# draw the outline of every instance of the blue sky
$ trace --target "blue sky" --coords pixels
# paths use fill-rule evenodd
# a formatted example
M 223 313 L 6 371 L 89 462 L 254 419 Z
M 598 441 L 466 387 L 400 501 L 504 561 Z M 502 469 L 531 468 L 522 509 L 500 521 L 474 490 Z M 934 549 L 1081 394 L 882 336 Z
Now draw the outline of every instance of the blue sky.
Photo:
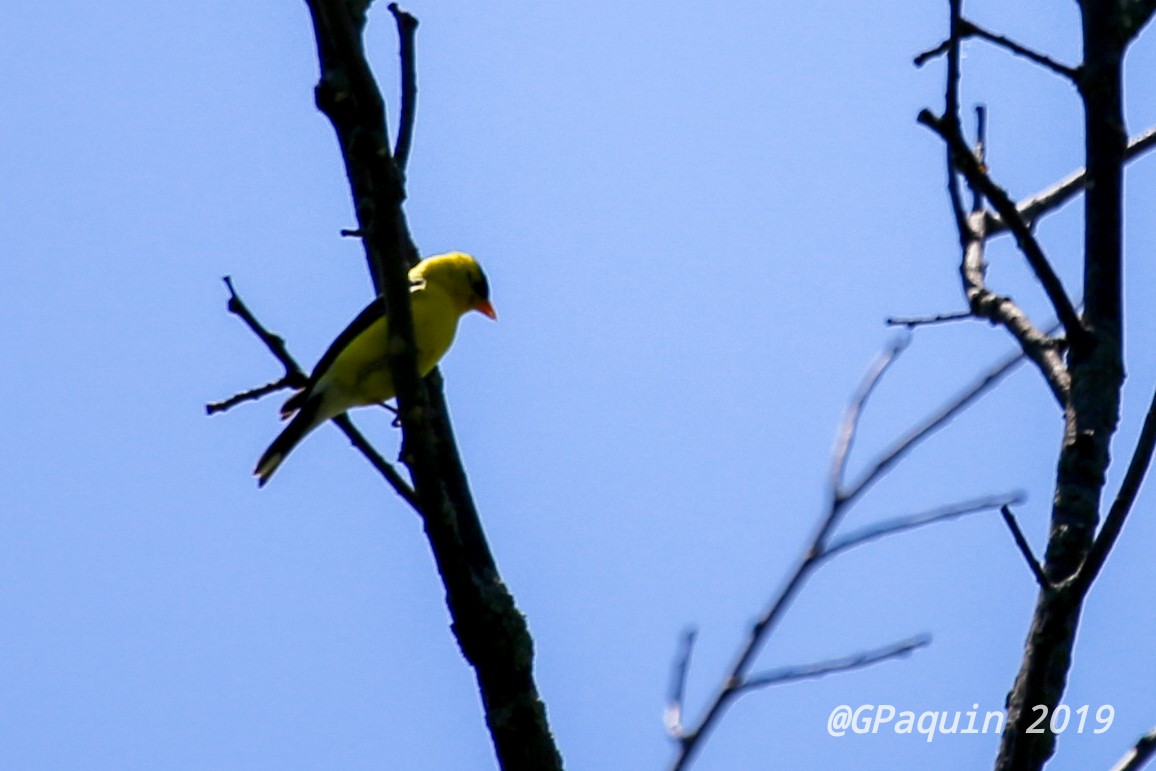
M 569 768 L 663 768 L 671 752 L 659 718 L 677 632 L 690 622 L 701 627 L 687 705 L 693 714 L 732 658 L 746 627 L 793 564 L 823 505 L 827 456 L 844 402 L 890 333 L 883 318 L 961 308 L 955 239 L 944 193 L 940 144 L 913 116 L 942 102 L 941 65 L 915 70 L 910 58 L 944 36 L 947 3 L 418 4 L 421 95 L 407 210 L 422 253 L 467 249 L 487 267 L 500 322 L 469 316 L 443 368 L 459 441 L 493 548 L 536 640 L 538 681 Z M 206 419 L 203 404 L 277 377 L 277 365 L 225 308 L 224 274 L 307 367 L 371 296 L 359 244 L 337 235 L 354 220 L 331 128 L 311 104 L 317 64 L 304 2 L 87 3 L 65 1 L 0 7 L 3 145 L 0 161 L 0 349 L 6 362 L 0 442 L 0 767 L 39 769 L 493 769 L 472 675 L 458 654 L 419 522 L 332 428 L 316 431 L 260 492 L 248 474 L 277 428 L 277 397 Z M 755 694 L 735 704 L 695 768 L 979 768 L 991 762 L 997 736 L 827 736 L 826 715 L 838 704 L 890 704 L 913 711 L 999 709 L 1017 667 L 1035 586 L 997 517 L 981 515 L 882 542 L 844 556 L 815 575 L 761 658 L 766 667 L 829 658 L 928 631 L 935 643 L 906 661 Z M 849 526 L 986 493 L 1026 490 L 1019 518 L 1037 550 L 1042 544 L 1061 422 L 1041 379 L 1025 368 L 905 463 L 850 514 Z M 1106 768 L 1156 722 L 1155 665 L 1142 643 L 1156 632 L 1147 592 L 1155 527 L 1145 492 L 1086 608 L 1066 703 L 1116 708 L 1104 735 L 1065 733 L 1053 769 Z M 964 102 L 989 104 L 992 173 L 1019 198 L 1080 166 L 1079 101 L 1067 85 L 995 50 L 967 45 Z M 852 468 L 1010 348 L 1002 332 L 974 323 L 921 331 L 869 410 Z M 1143 159 L 1128 176 L 1128 379 L 1116 459 L 1128 457 L 1156 377 L 1152 260 L 1156 161 Z M 1072 63 L 1079 53 L 1076 6 L 969 2 L 972 18 Z M 1128 122 L 1133 134 L 1156 123 L 1156 37 L 1138 43 L 1128 64 Z M 1069 289 L 1079 292 L 1079 205 L 1048 218 L 1039 235 Z M 1010 243 L 991 248 L 991 283 L 1040 318 L 1046 303 Z M 393 104 L 396 39 L 383 3 L 366 33 L 383 91 Z M 354 416 L 391 456 L 397 439 L 379 412 Z

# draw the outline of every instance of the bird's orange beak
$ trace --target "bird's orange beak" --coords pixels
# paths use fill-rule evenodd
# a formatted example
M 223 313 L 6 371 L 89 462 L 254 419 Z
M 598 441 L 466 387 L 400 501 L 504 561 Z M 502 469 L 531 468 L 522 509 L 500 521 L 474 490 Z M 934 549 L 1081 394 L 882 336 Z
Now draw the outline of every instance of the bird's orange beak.
M 497 314 L 490 301 L 488 300 L 481 300 L 474 308 L 474 309 L 492 319 L 497 321 Z

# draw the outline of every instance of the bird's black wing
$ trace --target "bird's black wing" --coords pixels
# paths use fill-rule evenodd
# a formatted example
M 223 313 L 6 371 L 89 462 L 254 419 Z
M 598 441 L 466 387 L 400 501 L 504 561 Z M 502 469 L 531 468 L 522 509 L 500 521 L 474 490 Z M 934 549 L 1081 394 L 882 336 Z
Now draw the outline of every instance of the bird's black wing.
M 383 296 L 378 296 L 366 306 L 350 324 L 339 334 L 319 360 L 311 374 L 304 392 L 308 393 L 312 387 L 329 368 L 341 352 L 347 347 L 349 343 L 375 322 L 385 315 L 385 304 Z M 410 285 L 411 292 L 425 285 L 424 279 L 411 280 Z
M 385 315 L 385 305 L 383 297 L 379 296 L 369 303 L 347 327 L 339 334 L 319 360 L 310 376 L 306 392 L 310 391 L 319 378 L 328 370 L 338 356 L 349 344 L 353 340 L 375 322 Z

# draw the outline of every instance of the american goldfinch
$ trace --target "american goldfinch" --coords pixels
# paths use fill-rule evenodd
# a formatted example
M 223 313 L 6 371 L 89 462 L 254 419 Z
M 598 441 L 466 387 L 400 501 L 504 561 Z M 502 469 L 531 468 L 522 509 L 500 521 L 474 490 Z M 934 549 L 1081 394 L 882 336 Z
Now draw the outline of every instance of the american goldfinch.
M 353 407 L 384 403 L 396 394 L 387 362 L 388 323 L 380 297 L 368 305 L 331 344 L 314 369 L 306 386 L 287 400 L 281 408 L 281 418 L 293 418 L 260 458 L 254 472 L 260 487 L 264 485 L 293 448 L 314 428 Z M 490 302 L 487 279 L 473 256 L 460 252 L 452 252 L 424 259 L 409 272 L 418 369 L 423 377 L 432 371 L 452 343 L 460 316 L 472 310 L 476 310 L 495 320 L 497 315 Z

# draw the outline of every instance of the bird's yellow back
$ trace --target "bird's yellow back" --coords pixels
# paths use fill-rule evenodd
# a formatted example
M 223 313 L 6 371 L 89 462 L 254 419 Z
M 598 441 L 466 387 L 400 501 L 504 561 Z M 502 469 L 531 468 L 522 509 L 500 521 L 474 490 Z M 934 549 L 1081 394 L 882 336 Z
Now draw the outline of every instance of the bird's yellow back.
M 385 354 L 388 343 L 388 320 L 382 316 L 355 338 L 340 352 L 323 379 L 351 397 L 352 405 L 366 405 L 384 402 L 396 395 Z M 421 375 L 425 376 L 435 367 L 452 343 L 461 313 L 453 297 L 438 284 L 429 281 L 415 287 L 411 294 L 418 368 Z

